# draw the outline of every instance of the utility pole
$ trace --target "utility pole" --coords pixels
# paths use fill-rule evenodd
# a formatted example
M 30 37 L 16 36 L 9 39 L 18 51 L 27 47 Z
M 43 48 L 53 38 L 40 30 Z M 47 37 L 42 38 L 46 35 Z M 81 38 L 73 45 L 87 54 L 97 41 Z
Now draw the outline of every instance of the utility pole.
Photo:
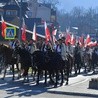
M 19 21 L 19 30 L 18 34 L 18 38 L 21 42 L 21 33 L 22 21 L 22 0 L 20 2 L 19 8 L 20 8 Z

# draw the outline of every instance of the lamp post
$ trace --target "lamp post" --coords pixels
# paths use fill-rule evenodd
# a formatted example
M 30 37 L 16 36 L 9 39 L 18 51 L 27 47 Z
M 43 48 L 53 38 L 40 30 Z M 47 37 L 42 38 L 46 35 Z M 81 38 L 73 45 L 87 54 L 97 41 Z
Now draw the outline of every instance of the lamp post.
M 21 42 L 21 33 L 22 21 L 22 0 L 20 2 L 19 9 L 20 7 L 19 19 L 19 29 L 18 38 Z

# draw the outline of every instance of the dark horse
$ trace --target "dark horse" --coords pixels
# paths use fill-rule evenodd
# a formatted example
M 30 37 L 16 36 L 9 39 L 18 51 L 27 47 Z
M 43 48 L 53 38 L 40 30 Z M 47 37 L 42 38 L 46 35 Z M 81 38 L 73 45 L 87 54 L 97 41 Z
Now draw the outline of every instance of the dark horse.
M 24 83 L 27 77 L 27 81 L 29 81 L 28 76 L 28 72 L 30 67 L 32 67 L 31 56 L 31 55 L 25 48 L 17 47 L 16 47 L 14 51 L 14 55 L 15 53 L 17 55 L 18 53 L 20 57 L 21 69 L 22 71 L 23 69 L 23 75 L 22 75 L 24 78 Z
M 56 81 L 54 85 L 56 88 L 57 86 L 58 80 L 59 74 L 60 76 L 59 71 L 61 74 L 61 84 L 60 85 L 64 84 L 63 83 L 63 71 L 65 68 L 65 63 L 62 58 L 58 53 L 50 51 L 45 53 L 45 52 L 38 50 L 39 51 L 35 51 L 32 55 L 33 55 L 33 66 L 36 66 L 38 70 L 37 80 L 37 84 L 39 84 L 39 76 L 41 71 L 45 70 L 45 84 L 47 81 L 47 72 L 48 70 L 50 80 L 53 81 L 51 76 L 53 73 L 56 74 Z M 67 83 L 68 85 L 68 80 Z
M 1 53 L 3 57 L 4 67 L 4 73 L 3 80 L 5 78 L 6 72 L 8 65 L 11 65 L 12 67 L 13 78 L 12 78 L 14 81 L 14 65 L 16 64 L 18 70 L 19 72 L 17 59 L 14 55 L 13 57 L 13 49 L 9 48 L 7 45 L 1 44 L 0 47 L 0 55 Z

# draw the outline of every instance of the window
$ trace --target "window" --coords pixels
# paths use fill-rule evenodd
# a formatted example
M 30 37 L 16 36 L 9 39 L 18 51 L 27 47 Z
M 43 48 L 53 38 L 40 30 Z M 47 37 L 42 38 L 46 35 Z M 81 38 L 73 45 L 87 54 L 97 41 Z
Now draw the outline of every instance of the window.
M 6 15 L 11 16 L 16 16 L 17 15 L 17 11 L 15 10 L 7 10 L 6 13 Z

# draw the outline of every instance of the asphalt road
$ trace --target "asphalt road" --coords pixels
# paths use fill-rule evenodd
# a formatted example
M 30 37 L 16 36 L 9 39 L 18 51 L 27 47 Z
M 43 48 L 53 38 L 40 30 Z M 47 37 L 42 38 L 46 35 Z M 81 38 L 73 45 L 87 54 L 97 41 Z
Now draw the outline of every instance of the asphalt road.
M 88 88 L 89 82 L 89 80 L 93 77 L 97 77 L 98 75 L 96 74 L 80 74 L 82 75 L 74 76 L 69 78 L 69 85 L 67 86 L 65 86 L 65 83 L 63 86 L 55 88 L 51 85 L 49 85 L 45 86 L 42 80 L 39 85 L 35 85 L 35 83 L 32 78 L 31 76 L 30 78 L 30 82 L 28 83 L 22 83 L 22 79 L 19 80 L 15 79 L 15 81 L 12 81 L 11 79 L 12 75 L 7 75 L 7 76 L 4 81 L 1 79 L 2 75 L 0 75 L 0 98 L 98 98 L 98 88 L 97 90 L 95 89 L 90 89 Z

